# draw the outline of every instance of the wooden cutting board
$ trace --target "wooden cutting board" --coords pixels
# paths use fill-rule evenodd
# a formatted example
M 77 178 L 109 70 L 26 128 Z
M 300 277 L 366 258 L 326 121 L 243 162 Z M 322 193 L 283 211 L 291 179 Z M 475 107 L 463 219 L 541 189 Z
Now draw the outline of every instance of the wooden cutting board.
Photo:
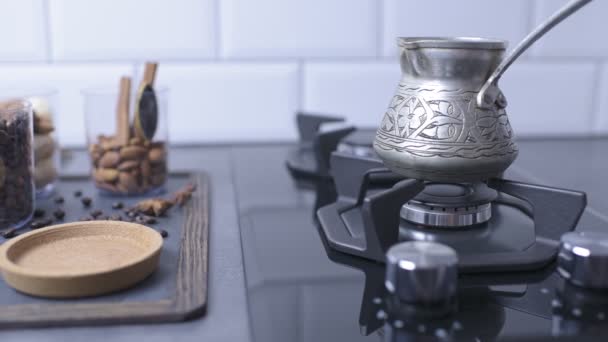
M 207 304 L 209 211 L 208 196 L 209 189 L 208 176 L 204 173 L 187 174 L 183 173 L 174 173 L 169 175 L 167 186 L 167 194 L 171 193 L 188 183 L 196 184 L 197 188 L 190 201 L 182 208 L 177 207 L 170 210 L 168 215 L 150 226 L 159 230 L 166 230 L 169 235 L 163 242 L 159 268 L 149 277 L 135 287 L 119 292 L 98 297 L 78 299 L 46 299 L 29 296 L 15 291 L 0 279 L 0 328 L 88 325 L 169 322 L 180 321 L 200 316 L 205 313 Z M 36 201 L 37 207 L 46 210 L 46 217 L 52 217 L 52 212 L 60 207 L 67 213 L 64 222 L 74 221 L 94 210 L 101 210 L 106 214 L 122 213 L 112 208 L 112 204 L 120 200 L 127 206 L 142 199 L 137 197 L 129 198 L 101 197 L 97 195 L 89 176 L 62 177 L 57 186 L 57 194 L 64 198 L 64 203 L 56 203 L 55 196 L 45 200 Z M 73 195 L 78 190 L 92 198 L 92 205 L 86 209 L 79 199 Z M 0 237 L 0 244 L 5 241 Z M 23 232 L 30 231 L 26 227 Z

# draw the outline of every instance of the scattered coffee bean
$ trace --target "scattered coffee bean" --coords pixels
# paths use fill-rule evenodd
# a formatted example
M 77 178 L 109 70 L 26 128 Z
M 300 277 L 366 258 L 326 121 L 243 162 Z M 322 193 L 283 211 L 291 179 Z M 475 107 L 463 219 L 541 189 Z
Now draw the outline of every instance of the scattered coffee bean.
M 33 215 L 34 218 L 40 218 L 44 216 L 45 214 L 45 210 L 37 208 L 37 209 L 34 210 Z
M 109 220 L 116 221 L 122 221 L 122 216 L 118 214 L 114 214 L 109 216 Z
M 138 214 L 134 211 L 130 209 L 124 211 L 125 215 L 126 215 L 131 218 L 135 218 L 137 215 Z
M 82 192 L 81 190 L 76 190 L 74 193 L 74 197 L 81 197 L 83 193 Z
M 160 235 L 164 238 L 168 237 L 168 235 L 169 235 L 167 231 L 163 229 L 164 230 L 160 230 Z
M 122 209 L 124 206 L 125 205 L 121 202 L 115 202 L 112 204 L 112 208 L 115 209 Z
M 53 214 L 57 220 L 62 220 L 65 216 L 65 212 L 66 211 L 59 209 L 55 211 L 54 210 Z
M 89 197 L 84 197 L 81 199 L 81 203 L 86 207 L 89 207 L 91 205 L 92 201 L 93 200 Z
M 65 200 L 64 199 L 62 196 L 58 196 L 60 197 L 56 197 L 54 200 L 55 203 L 59 204 L 63 204 Z
M 2 237 L 6 239 L 10 239 L 16 236 L 17 236 L 17 230 L 16 228 L 12 228 L 8 230 L 3 232 L 1 235 Z
M 53 223 L 51 219 L 43 219 L 39 220 L 35 220 L 30 223 L 30 228 L 33 229 L 38 229 L 43 228 L 52 224 Z
M 4 238 L 5 239 L 9 239 L 13 238 L 18 235 L 17 234 L 16 229 L 10 229 L 0 234 L 0 236 Z
M 91 217 L 96 218 L 101 217 L 99 216 L 103 215 L 103 211 L 99 210 L 95 210 L 90 213 L 90 215 Z
M 143 223 L 148 224 L 154 224 L 158 221 L 153 217 L 145 215 L 140 215 L 139 217 L 142 219 Z

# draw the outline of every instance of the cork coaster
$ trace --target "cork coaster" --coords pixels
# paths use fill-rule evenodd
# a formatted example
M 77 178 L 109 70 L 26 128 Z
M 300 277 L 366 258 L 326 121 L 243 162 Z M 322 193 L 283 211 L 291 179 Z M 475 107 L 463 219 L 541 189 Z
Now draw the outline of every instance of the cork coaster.
M 143 280 L 157 268 L 163 241 L 159 233 L 152 229 L 139 224 L 117 221 L 89 221 L 56 225 L 24 234 L 0 246 L 0 269 L 6 283 L 17 290 L 30 295 L 55 298 L 72 298 L 93 296 L 109 293 L 128 288 Z

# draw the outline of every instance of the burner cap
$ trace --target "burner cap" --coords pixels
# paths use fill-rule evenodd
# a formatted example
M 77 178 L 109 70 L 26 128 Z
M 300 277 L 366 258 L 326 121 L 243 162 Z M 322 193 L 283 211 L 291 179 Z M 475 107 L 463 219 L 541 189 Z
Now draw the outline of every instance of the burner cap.
M 417 196 L 402 207 L 401 212 L 401 217 L 411 223 L 434 227 L 462 227 L 469 226 L 486 222 L 491 218 L 491 202 L 495 199 L 497 195 L 496 191 L 487 187 L 484 183 L 464 184 L 432 183 L 427 183 L 424 190 Z
M 349 154 L 360 157 L 376 157 L 375 151 L 373 149 L 373 142 L 376 132 L 375 130 L 371 129 L 357 129 L 343 138 L 340 142 L 337 147 L 337 151 Z

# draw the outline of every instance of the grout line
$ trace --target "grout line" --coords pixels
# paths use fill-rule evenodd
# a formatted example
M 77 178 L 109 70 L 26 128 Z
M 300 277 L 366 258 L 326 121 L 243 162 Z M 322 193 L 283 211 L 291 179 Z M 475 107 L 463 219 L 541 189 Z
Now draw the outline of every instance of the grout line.
M 592 92 L 591 111 L 592 117 L 590 121 L 590 129 L 591 135 L 599 135 L 603 133 L 600 126 L 601 122 L 601 113 L 599 112 L 600 108 L 601 98 L 601 89 L 602 77 L 604 69 L 604 64 L 600 62 L 596 62 L 594 66 L 594 78 L 592 86 Z
M 524 36 L 526 35 L 534 29 L 536 23 L 536 19 L 537 11 L 538 1 L 529 1 L 526 3 L 527 7 L 527 14 L 525 31 Z M 522 59 L 528 59 L 532 56 L 536 56 L 538 45 L 533 43 L 533 46 L 527 51 L 523 54 Z M 513 49 L 516 46 L 512 46 Z M 524 37 L 519 38 L 523 39 Z
M 235 64 L 239 63 L 250 64 L 269 64 L 296 63 L 299 61 L 311 62 L 346 63 L 350 62 L 369 63 L 384 63 L 389 62 L 394 63 L 396 60 L 394 56 L 379 58 L 372 56 L 358 56 L 354 57 L 350 56 L 337 56 L 333 57 L 310 57 L 298 58 L 294 57 L 242 58 L 184 58 L 177 59 L 165 58 L 154 59 L 160 63 L 175 64 Z M 142 59 L 138 58 L 136 59 L 68 59 L 56 60 L 52 63 L 59 64 L 80 64 L 87 63 L 108 64 L 131 63 L 143 63 Z M 16 60 L 14 61 L 0 61 L 0 64 L 21 63 L 35 63 L 38 61 L 22 61 Z
M 42 2 L 43 20 L 43 24 L 45 44 L 45 49 L 46 57 L 45 59 L 46 63 L 52 63 L 53 56 L 52 43 L 51 25 L 50 14 L 50 5 L 49 0 L 43 0 Z
M 215 31 L 214 35 L 215 41 L 214 40 L 215 60 L 219 62 L 222 58 L 222 39 L 221 18 L 222 10 L 221 6 L 222 0 L 215 0 L 214 14 L 214 25 Z
M 303 60 L 299 60 L 298 63 L 297 87 L 297 102 L 296 111 L 300 111 L 304 110 L 303 106 L 304 100 L 305 85 L 304 64 L 305 64 Z
M 383 57 L 383 49 L 384 27 L 384 12 L 385 0 L 377 1 L 376 12 L 376 40 L 377 38 L 376 47 L 376 57 L 379 58 Z

